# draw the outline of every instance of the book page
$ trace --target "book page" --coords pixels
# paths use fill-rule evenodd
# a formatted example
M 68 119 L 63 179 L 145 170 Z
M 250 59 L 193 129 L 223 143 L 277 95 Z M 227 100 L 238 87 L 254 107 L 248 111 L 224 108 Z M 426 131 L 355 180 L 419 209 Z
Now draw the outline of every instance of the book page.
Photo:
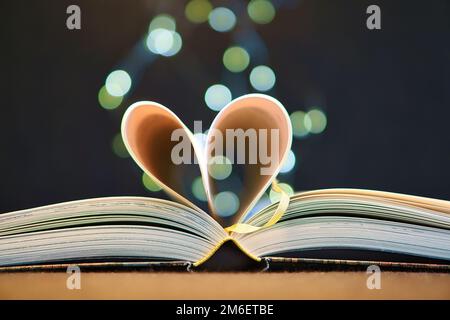
M 131 105 L 127 110 L 123 118 L 122 125 L 122 134 L 124 143 L 131 156 L 143 171 L 166 192 L 173 198 L 178 201 L 198 210 L 202 210 L 190 199 L 187 186 L 191 185 L 187 182 L 201 175 L 200 171 L 204 166 L 197 166 L 199 152 L 195 143 L 193 135 L 177 116 L 167 108 L 155 102 L 150 102 L 142 101 Z M 190 159 L 188 163 L 178 163 L 172 159 L 172 153 L 178 142 L 173 140 L 173 136 L 174 132 L 179 135 L 178 140 L 187 141 Z
M 213 164 L 211 160 L 218 156 L 226 156 L 233 165 L 233 170 L 240 169 L 240 177 L 242 181 L 241 191 L 239 195 L 240 205 L 238 210 L 231 222 L 235 222 L 252 208 L 277 175 L 286 156 L 291 146 L 292 133 L 291 124 L 287 113 L 279 101 L 264 95 L 252 94 L 235 100 L 222 110 L 215 119 L 208 134 L 206 155 L 209 170 Z M 209 195 L 211 203 L 215 194 L 225 190 L 220 185 L 220 181 L 208 176 L 207 186 L 210 191 Z M 217 148 L 216 134 L 222 137 L 221 148 Z
M 189 197 L 189 193 L 186 189 L 186 180 L 193 177 L 187 173 L 193 168 L 201 175 L 210 212 L 218 222 L 225 226 L 236 221 L 251 209 L 276 176 L 291 146 L 292 130 L 288 114 L 279 101 L 266 95 L 258 94 L 249 94 L 234 100 L 224 107 L 214 120 L 208 134 L 205 148 L 199 145 L 193 134 L 179 118 L 167 108 L 155 102 L 138 102 L 129 107 L 122 120 L 122 133 L 124 142 L 131 156 L 141 168 L 173 198 L 196 209 L 201 210 Z M 222 190 L 220 184 L 210 176 L 211 163 L 217 156 L 224 156 L 231 161 L 234 171 L 238 173 L 238 178 L 242 183 L 242 190 L 239 194 L 239 207 L 230 217 L 224 218 L 217 214 L 214 203 L 214 197 Z M 188 147 L 181 158 L 177 156 L 182 141 L 187 141 Z

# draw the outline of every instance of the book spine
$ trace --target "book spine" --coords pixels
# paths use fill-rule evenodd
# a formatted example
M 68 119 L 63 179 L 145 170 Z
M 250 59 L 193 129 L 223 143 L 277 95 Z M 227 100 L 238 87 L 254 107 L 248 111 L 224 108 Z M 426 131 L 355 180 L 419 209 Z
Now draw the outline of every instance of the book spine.
M 221 241 L 205 256 L 201 259 L 192 264 L 195 268 L 199 266 L 211 258 L 220 248 L 223 244 L 229 241 L 231 241 L 246 255 L 253 260 L 259 262 L 261 261 L 261 258 L 257 257 L 252 254 L 237 241 L 237 240 L 230 236 L 228 236 Z

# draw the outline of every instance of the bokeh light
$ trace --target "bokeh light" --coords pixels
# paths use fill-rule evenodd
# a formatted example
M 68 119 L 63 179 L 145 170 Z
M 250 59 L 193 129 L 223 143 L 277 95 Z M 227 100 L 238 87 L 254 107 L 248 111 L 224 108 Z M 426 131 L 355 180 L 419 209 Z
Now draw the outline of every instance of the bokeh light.
M 193 181 L 191 190 L 194 197 L 201 201 L 207 201 L 207 198 L 203 183 L 202 178 L 200 177 L 198 177 Z
M 207 135 L 203 133 L 195 133 L 194 136 L 194 138 L 198 146 L 202 149 L 204 149 L 206 145 L 207 137 Z
M 261 65 L 254 68 L 253 69 L 250 74 L 250 82 L 253 88 L 254 88 L 259 91 L 267 91 L 271 89 L 272 89 L 275 84 L 276 78 L 275 74 L 272 69 L 266 66 L 262 65 Z
M 248 53 L 243 47 L 234 46 L 227 49 L 224 53 L 223 58 L 223 62 L 225 66 L 229 71 L 234 72 L 240 72 L 246 69 L 250 61 L 250 57 Z
M 236 194 L 232 192 L 228 191 L 223 191 L 225 192 L 221 192 L 214 197 L 214 206 L 218 215 L 222 217 L 228 217 L 236 213 L 239 208 L 239 200 Z
M 182 46 L 182 39 L 179 33 L 175 31 L 176 29 L 176 23 L 175 19 L 171 16 L 167 14 L 161 14 L 152 19 L 149 28 L 149 33 L 146 39 L 146 45 L 149 50 L 154 53 L 162 55 L 167 57 L 172 56 L 178 53 Z
M 187 4 L 185 8 L 185 13 L 186 17 L 190 22 L 195 23 L 202 23 L 207 21 L 210 13 L 213 8 L 210 2 L 206 0 L 192 0 L 187 3 Z
M 285 161 L 282 166 L 280 170 L 280 173 L 287 173 L 291 171 L 295 166 L 296 162 L 296 157 L 293 151 L 291 150 L 289 150 L 288 154 Z
M 145 188 L 148 190 L 152 192 L 156 192 L 161 190 L 161 187 L 155 182 L 145 173 L 143 173 L 142 178 L 142 182 Z
M 286 183 L 278 183 L 279 187 L 290 196 L 292 196 L 294 193 L 293 187 Z M 274 203 L 279 202 L 280 198 L 281 198 L 281 194 L 271 189 L 270 192 L 269 196 L 271 203 Z
M 317 109 L 312 109 L 306 114 L 310 121 L 306 122 L 305 121 L 305 126 L 308 131 L 312 133 L 317 134 L 322 133 L 325 129 L 327 124 L 327 120 L 326 116 L 321 110 Z
M 125 95 L 130 90 L 132 82 L 130 75 L 126 71 L 122 70 L 116 70 L 111 72 L 106 79 L 105 86 L 107 91 L 111 96 L 120 97 Z
M 274 19 L 275 15 L 275 9 L 273 5 L 270 1 L 266 0 L 253 0 L 249 2 L 247 7 L 247 11 L 250 18 L 256 23 L 261 24 L 265 24 L 269 23 Z
M 235 26 L 236 22 L 236 17 L 234 13 L 230 9 L 223 7 L 218 7 L 210 12 L 208 19 L 209 24 L 215 31 L 222 32 L 226 32 L 231 30 Z
M 220 111 L 227 103 L 231 102 L 232 98 L 231 91 L 225 86 L 220 84 L 216 84 L 211 86 L 206 90 L 205 94 L 204 99 L 206 103 L 209 108 L 215 111 Z
M 129 157 L 129 154 L 123 141 L 121 133 L 119 131 L 114 137 L 111 144 L 113 152 L 119 157 L 121 158 L 125 158 Z
M 309 117 L 305 112 L 301 111 L 294 111 L 290 116 L 291 123 L 292 125 L 293 135 L 298 138 L 302 138 L 308 135 L 309 131 L 310 123 L 311 121 Z
M 171 50 L 174 44 L 174 32 L 166 29 L 160 28 L 152 30 L 149 34 L 147 38 L 146 44 L 149 50 L 154 53 L 163 55 Z
M 172 32 L 173 42 L 171 48 L 167 51 L 163 53 L 162 54 L 162 55 L 167 57 L 172 56 L 176 54 L 181 50 L 182 46 L 182 39 L 179 33 L 176 32 Z
M 111 110 L 117 108 L 121 104 L 123 100 L 123 96 L 113 96 L 108 93 L 105 86 L 103 86 L 99 91 L 98 96 L 98 100 L 100 105 L 105 109 Z
M 176 29 L 176 23 L 175 19 L 171 16 L 167 14 L 160 14 L 153 18 L 149 26 L 149 32 L 150 32 L 156 29 L 165 29 L 171 31 L 175 31 Z
M 209 163 L 208 169 L 209 175 L 213 178 L 217 180 L 223 180 L 230 176 L 230 175 L 232 171 L 232 166 L 231 162 L 227 157 L 223 156 L 219 155 L 221 156 L 216 156 L 211 159 Z

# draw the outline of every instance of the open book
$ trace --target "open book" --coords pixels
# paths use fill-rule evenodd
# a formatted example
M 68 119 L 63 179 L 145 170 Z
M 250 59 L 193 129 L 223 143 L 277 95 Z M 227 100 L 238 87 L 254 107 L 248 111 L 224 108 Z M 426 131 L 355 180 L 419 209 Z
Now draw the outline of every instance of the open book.
M 326 261 L 335 260 L 354 261 L 371 260 L 393 262 L 431 263 L 445 265 L 450 261 L 450 201 L 384 192 L 354 189 L 329 189 L 303 192 L 288 196 L 278 185 L 275 179 L 291 147 L 291 123 L 286 111 L 279 101 L 266 95 L 252 94 L 238 98 L 222 109 L 213 122 L 204 145 L 200 144 L 194 135 L 169 109 L 155 102 L 139 102 L 132 105 L 125 113 L 122 124 L 123 140 L 131 156 L 144 172 L 176 201 L 139 197 L 112 197 L 75 201 L 1 214 L 0 219 L 0 266 L 23 266 L 65 263 L 146 261 L 159 262 L 184 262 L 199 266 L 209 259 L 223 244 L 230 241 L 253 260 L 293 261 L 307 257 Z M 216 209 L 215 197 L 227 187 L 221 181 L 211 177 L 212 159 L 225 154 L 224 147 L 232 145 L 232 153 L 240 152 L 237 133 L 244 134 L 241 146 L 246 155 L 233 166 L 241 178 L 242 188 L 235 191 L 239 199 L 239 206 L 233 215 L 222 215 Z M 198 175 L 202 177 L 207 207 L 196 203 L 185 184 Z M 261 195 L 270 187 L 279 194 L 280 201 L 255 212 L 254 207 Z M 251 145 L 251 138 L 257 147 Z M 256 136 L 250 133 L 255 129 Z

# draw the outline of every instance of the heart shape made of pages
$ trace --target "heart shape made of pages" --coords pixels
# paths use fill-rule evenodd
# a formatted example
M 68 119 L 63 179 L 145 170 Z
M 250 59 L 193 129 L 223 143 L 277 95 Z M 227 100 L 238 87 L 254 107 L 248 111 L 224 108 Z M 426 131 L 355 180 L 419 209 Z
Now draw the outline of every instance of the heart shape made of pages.
M 131 105 L 124 114 L 122 122 L 122 135 L 125 146 L 133 159 L 145 173 L 173 198 L 198 210 L 202 210 L 189 200 L 182 186 L 186 166 L 196 166 L 202 179 L 210 211 L 215 218 L 220 222 L 213 203 L 214 198 L 217 193 L 217 182 L 209 175 L 213 157 L 228 155 L 232 152 L 231 163 L 240 163 L 242 170 L 243 191 L 239 198 L 239 208 L 233 216 L 233 221 L 241 220 L 254 205 L 276 177 L 290 149 L 292 140 L 292 130 L 289 117 L 284 107 L 278 100 L 264 94 L 248 94 L 233 100 L 218 113 L 208 132 L 205 146 L 200 146 L 193 134 L 173 112 L 159 103 L 146 101 L 137 102 Z M 180 163 L 180 159 L 174 159 L 174 150 L 180 149 L 180 141 L 190 144 L 184 150 L 184 155 L 191 160 Z

